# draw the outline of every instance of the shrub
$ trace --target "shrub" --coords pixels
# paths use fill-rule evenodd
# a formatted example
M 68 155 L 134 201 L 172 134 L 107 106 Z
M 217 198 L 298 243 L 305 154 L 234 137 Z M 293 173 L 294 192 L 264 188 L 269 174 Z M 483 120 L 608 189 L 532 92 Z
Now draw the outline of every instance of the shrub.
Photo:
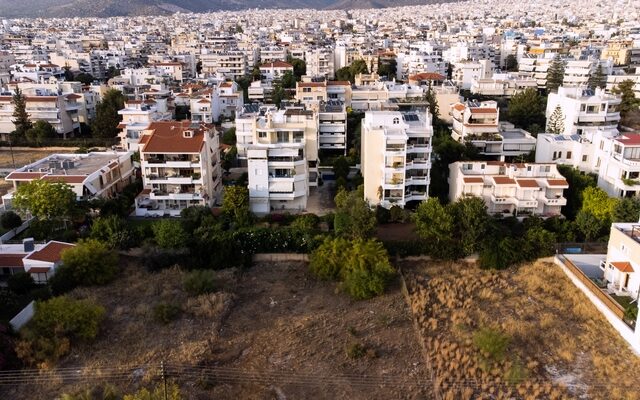
M 88 300 L 74 300 L 64 296 L 60 296 L 43 302 L 36 302 L 34 318 L 21 330 L 21 339 L 16 348 L 17 355 L 26 363 L 32 365 L 45 365 L 56 360 L 68 353 L 72 340 L 90 340 L 95 338 L 99 331 L 99 326 L 104 317 L 105 312 L 104 308 Z
M 319 217 L 314 214 L 305 214 L 297 217 L 291 224 L 291 228 L 299 230 L 304 232 L 308 232 L 315 231 L 320 221 Z
M 117 253 L 107 247 L 107 245 L 94 239 L 80 241 L 76 246 L 62 251 L 62 263 L 68 269 L 74 280 L 78 285 L 102 285 L 110 282 L 116 277 L 118 258 Z
M 125 395 L 123 400 L 183 400 L 179 387 L 174 383 L 168 383 L 166 390 L 166 394 L 162 384 L 157 384 L 153 390 L 153 391 L 143 388 L 133 394 Z
M 79 284 L 76 280 L 75 276 L 71 268 L 64 265 L 59 266 L 56 271 L 56 272 L 48 281 L 51 292 L 54 296 L 59 296 L 64 294 L 74 289 Z
M 102 400 L 119 400 L 122 398 L 118 391 L 116 387 L 110 384 L 106 384 L 89 388 L 76 392 L 72 394 L 63 394 L 60 400 L 87 400 L 91 399 Z
M 364 346 L 359 343 L 354 343 L 347 347 L 346 351 L 347 355 L 350 359 L 357 359 L 361 358 L 366 354 L 366 350 Z
M 323 280 L 335 280 L 339 278 L 345 255 L 350 250 L 351 245 L 346 239 L 340 238 L 332 239 L 328 238 L 311 254 L 309 267 L 312 274 Z
M 112 215 L 107 217 L 97 218 L 93 223 L 91 230 L 91 237 L 107 244 L 109 248 L 126 250 L 132 247 L 136 244 L 136 238 L 133 232 L 129 227 L 124 219 L 116 215 Z
M 394 204 L 389 211 L 390 217 L 390 221 L 393 222 L 405 222 L 407 218 L 407 214 L 403 208 L 399 206 L 395 205 Z
M 153 318 L 158 322 L 165 324 L 167 324 L 178 318 L 181 311 L 181 307 L 176 304 L 172 303 L 159 303 L 153 307 Z
M 385 224 L 390 222 L 391 218 L 390 211 L 386 209 L 386 208 L 379 205 L 378 205 L 375 210 L 375 214 L 376 220 L 378 224 Z
M 218 288 L 218 285 L 215 272 L 212 270 L 196 270 L 190 272 L 184 277 L 183 282 L 184 289 L 189 295 L 194 296 L 215 292 Z
M 31 291 L 36 286 L 34 281 L 32 277 L 29 273 L 23 272 L 19 272 L 8 277 L 7 284 L 8 288 L 13 292 L 19 295 L 25 294 Z
M 20 216 L 16 213 L 12 211 L 8 211 L 0 214 L 0 225 L 5 229 L 10 230 L 22 226 L 22 220 Z
M 184 230 L 180 222 L 173 220 L 164 219 L 159 221 L 152 226 L 155 241 L 160 247 L 168 249 L 174 249 L 186 247 L 189 239 L 188 235 Z
M 482 352 L 485 357 L 498 361 L 502 360 L 506 350 L 510 342 L 510 338 L 506 335 L 497 330 L 490 328 L 483 328 L 473 334 L 473 342 L 480 352 Z

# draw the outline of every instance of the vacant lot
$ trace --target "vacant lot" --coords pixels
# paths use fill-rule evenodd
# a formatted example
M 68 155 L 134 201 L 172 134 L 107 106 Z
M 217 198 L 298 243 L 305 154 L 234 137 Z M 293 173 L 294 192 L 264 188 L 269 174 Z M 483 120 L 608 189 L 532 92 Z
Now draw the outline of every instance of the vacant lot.
M 124 392 L 130 392 L 151 379 L 158 381 L 160 361 L 165 361 L 169 377 L 177 382 L 188 399 L 427 399 L 432 398 L 409 308 L 406 304 L 397 283 L 387 295 L 368 301 L 352 301 L 348 296 L 336 292 L 336 284 L 317 281 L 310 276 L 304 263 L 259 264 L 241 273 L 232 270 L 219 272 L 224 290 L 201 298 L 190 297 L 183 291 L 182 282 L 185 273 L 176 268 L 150 274 L 131 260 L 125 262 L 123 274 L 112 284 L 104 287 L 76 290 L 70 294 L 78 298 L 91 298 L 108 309 L 103 329 L 96 342 L 72 346 L 71 354 L 58 363 L 57 367 L 67 369 L 47 376 L 46 382 L 4 389 L 0 386 L 0 399 L 50 399 L 62 393 L 71 393 L 109 381 Z M 160 303 L 177 305 L 181 310 L 174 321 L 163 324 L 154 317 L 153 308 Z
M 582 293 L 578 291 L 556 265 L 541 262 L 501 272 L 489 272 L 459 263 L 422 263 L 405 266 L 414 315 L 418 318 L 423 341 L 427 349 L 429 363 L 433 368 L 438 392 L 447 399 L 495 398 L 550 399 L 580 398 L 589 399 L 640 399 L 637 383 L 640 379 L 640 361 Z
M 15 159 L 15 166 L 18 168 L 36 161 L 40 159 L 45 157 L 54 152 L 50 151 L 13 151 L 13 160 L 10 150 L 0 150 L 0 168 L 13 168 L 13 163 Z M 66 150 L 56 150 L 55 153 L 68 153 L 72 151 Z

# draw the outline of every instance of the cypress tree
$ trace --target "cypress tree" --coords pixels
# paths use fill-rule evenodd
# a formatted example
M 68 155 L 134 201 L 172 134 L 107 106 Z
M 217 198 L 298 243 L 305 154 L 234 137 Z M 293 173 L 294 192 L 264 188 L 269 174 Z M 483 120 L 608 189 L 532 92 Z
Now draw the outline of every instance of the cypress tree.
M 13 96 L 12 101 L 14 105 L 13 119 L 12 121 L 16 127 L 15 132 L 18 137 L 23 137 L 26 131 L 33 127 L 29 118 L 30 116 L 26 111 L 26 99 L 22 92 L 19 88 L 16 88 L 15 94 Z
M 549 67 L 547 71 L 547 77 L 546 88 L 548 92 L 556 91 L 563 83 L 564 76 L 565 70 L 565 64 L 558 53 L 551 62 Z
M 599 62 L 595 71 L 591 73 L 588 80 L 588 84 L 587 84 L 589 88 L 595 90 L 595 88 L 604 88 L 606 85 L 606 77 L 603 72 L 602 66 Z
M 558 134 L 562 134 L 565 129 L 565 118 L 561 108 L 558 104 L 550 116 L 547 122 L 547 131 L 551 133 Z

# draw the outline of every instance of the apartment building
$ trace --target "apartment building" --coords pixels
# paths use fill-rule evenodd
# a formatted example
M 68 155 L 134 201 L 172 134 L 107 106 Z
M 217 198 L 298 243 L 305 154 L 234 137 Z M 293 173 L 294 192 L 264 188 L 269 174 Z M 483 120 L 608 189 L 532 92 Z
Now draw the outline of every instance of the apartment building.
M 464 61 L 458 62 L 453 65 L 452 80 L 460 89 L 467 90 L 471 89 L 475 80 L 482 79 L 487 79 L 493 75 L 494 69 L 493 62 L 490 60 L 480 60 L 478 61 Z
M 219 155 L 219 136 L 213 126 L 204 124 L 195 124 L 190 121 L 163 121 L 151 123 L 140 139 L 140 159 L 144 189 L 135 201 L 137 216 L 178 216 L 183 209 L 192 206 L 210 206 L 220 203 L 221 197 L 222 183 Z
M 274 61 L 263 64 L 259 67 L 261 76 L 268 81 L 277 80 L 282 78 L 286 72 L 291 72 L 293 75 L 293 65 L 283 61 Z
M 561 207 L 565 205 L 567 201 L 562 192 L 569 187 L 565 178 L 559 173 L 555 164 L 542 164 L 532 163 L 516 164 L 494 161 L 462 161 L 449 164 L 449 200 L 453 202 L 464 196 L 476 196 L 482 198 L 491 214 L 520 216 L 533 215 L 544 217 L 556 216 L 561 214 Z
M 74 192 L 78 200 L 87 200 L 95 198 L 112 198 L 135 179 L 133 163 L 131 159 L 132 153 L 126 152 L 108 151 L 110 152 L 92 152 L 85 154 L 53 154 L 15 170 L 4 179 L 13 184 L 13 189 L 2 197 L 5 208 L 10 209 L 15 190 L 21 185 L 39 179 L 51 182 L 62 182 L 69 185 Z
M 250 102 L 266 103 L 270 101 L 274 90 L 272 83 L 265 81 L 258 80 L 252 82 L 248 88 L 248 98 Z
M 244 77 L 248 71 L 248 66 L 246 54 L 241 51 L 224 51 L 219 53 L 207 54 L 203 54 L 199 57 L 202 63 L 202 73 L 205 77 L 210 76 L 214 76 L 219 73 L 228 78 L 234 79 Z
M 317 111 L 318 115 L 318 122 L 319 130 L 318 134 L 319 148 L 322 151 L 339 151 L 346 156 L 347 142 L 347 114 L 344 102 L 337 100 L 327 100 L 329 101 L 320 103 Z
M 288 52 L 286 47 L 278 46 L 269 46 L 265 47 L 261 47 L 259 51 L 260 51 L 260 59 L 262 63 L 267 63 L 281 61 L 286 61 Z
M 612 73 L 613 64 L 612 60 L 601 60 L 593 58 L 587 59 L 564 59 L 565 71 L 563 81 L 563 86 L 572 87 L 582 87 L 587 85 L 590 75 L 596 71 L 599 64 L 602 68 L 602 74 L 607 75 Z M 546 88 L 547 73 L 550 66 L 553 61 L 552 55 L 546 58 L 534 57 L 524 57 L 519 61 L 518 68 L 521 75 L 535 79 L 539 88 Z
M 406 80 L 409 76 L 422 73 L 436 73 L 442 75 L 446 75 L 447 65 L 448 65 L 443 59 L 441 54 L 435 51 L 427 51 L 413 50 L 406 53 L 399 53 L 397 56 L 396 78 Z
M 143 131 L 147 129 L 152 122 L 157 121 L 168 121 L 172 119 L 172 114 L 167 108 L 166 102 L 159 102 L 152 100 L 145 101 L 139 100 L 126 100 L 123 108 L 117 112 L 123 118 L 118 126 L 121 147 L 129 151 L 138 151 L 138 144 Z
M 433 128 L 431 115 L 426 111 L 422 112 L 414 111 L 407 112 L 391 111 L 367 111 L 362 122 L 361 147 L 361 169 L 364 179 L 364 198 L 371 206 L 380 205 L 388 209 L 395 205 L 405 207 L 408 202 L 427 200 L 430 178 Z
M 305 54 L 306 70 L 306 74 L 311 76 L 318 77 L 322 76 L 328 79 L 333 79 L 336 71 L 335 67 L 334 52 L 332 48 L 317 48 L 315 49 L 307 50 Z
M 621 83 L 626 80 L 630 80 L 634 82 L 633 89 L 636 98 L 640 98 L 640 69 L 638 69 L 635 74 L 619 75 L 611 75 L 607 76 L 606 89 L 606 94 L 611 94 L 613 89 L 617 87 Z
M 80 128 L 79 112 L 81 105 L 78 101 L 78 96 L 59 95 L 53 92 L 36 90 L 35 95 L 25 95 L 26 107 L 26 112 L 29 114 L 31 121 L 43 120 L 50 123 L 61 137 L 66 138 L 74 135 Z M 0 98 L 0 136 L 6 141 L 6 135 L 15 130 L 15 125 L 13 121 L 14 106 L 11 95 L 2 95 Z
M 152 67 L 156 69 L 160 74 L 162 76 L 167 76 L 174 80 L 178 82 L 182 82 L 188 75 L 189 71 L 182 62 L 160 62 L 152 64 Z
M 600 265 L 604 279 L 607 283 L 607 291 L 612 294 L 629 297 L 632 299 L 637 299 L 640 292 L 640 223 L 612 223 L 607 249 L 606 259 Z
M 250 133 L 250 139 L 243 138 L 247 161 L 251 211 L 257 214 L 266 214 L 272 211 L 283 211 L 298 212 L 306 210 L 310 187 L 318 185 L 318 115 L 312 111 L 297 107 L 280 110 L 265 108 L 240 116 L 237 120 L 237 132 Z
M 234 118 L 242 110 L 244 103 L 244 94 L 242 89 L 235 81 L 226 81 L 224 82 L 220 82 L 215 88 L 214 96 L 212 104 L 212 108 L 213 112 L 212 116 L 214 121 L 218 121 L 222 118 Z
M 472 80 L 470 90 L 472 94 L 477 94 L 487 96 L 511 97 L 516 94 L 520 93 L 527 89 L 532 88 L 537 90 L 537 83 L 533 78 L 527 77 L 522 77 L 515 74 L 505 73 L 499 74 L 495 73 L 489 78 L 478 78 Z
M 567 87 L 561 86 L 556 93 L 550 93 L 548 97 L 546 112 L 547 123 L 551 122 L 550 118 L 558 106 L 562 114 L 564 129 L 563 133 L 568 135 L 573 134 L 583 135 L 587 133 L 592 133 L 599 130 L 611 132 L 613 134 L 617 133 L 617 129 L 620 119 L 619 109 L 621 101 L 620 97 L 606 94 L 604 90 L 599 88 L 592 90 L 581 87 Z
M 499 109 L 496 101 L 486 101 L 480 102 L 473 100 L 463 102 L 459 102 L 451 106 L 451 115 L 453 120 L 452 133 L 452 138 L 460 143 L 469 140 L 495 137 L 499 132 Z

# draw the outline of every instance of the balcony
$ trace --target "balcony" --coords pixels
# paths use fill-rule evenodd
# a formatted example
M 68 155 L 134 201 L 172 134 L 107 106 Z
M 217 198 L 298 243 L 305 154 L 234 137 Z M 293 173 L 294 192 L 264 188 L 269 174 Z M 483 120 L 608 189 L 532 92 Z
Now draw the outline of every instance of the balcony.
M 542 200 L 543 204 L 547 205 L 548 206 L 565 206 L 567 203 L 567 199 L 561 196 L 559 197 L 544 197 Z
M 491 202 L 495 204 L 507 205 L 510 204 L 515 204 L 518 202 L 517 201 L 514 197 L 510 196 L 502 195 L 498 195 L 492 194 L 491 197 Z
M 516 207 L 521 208 L 537 208 L 538 206 L 538 202 L 537 200 L 529 199 L 524 199 L 512 198 L 512 202 L 511 203 L 516 205 Z

